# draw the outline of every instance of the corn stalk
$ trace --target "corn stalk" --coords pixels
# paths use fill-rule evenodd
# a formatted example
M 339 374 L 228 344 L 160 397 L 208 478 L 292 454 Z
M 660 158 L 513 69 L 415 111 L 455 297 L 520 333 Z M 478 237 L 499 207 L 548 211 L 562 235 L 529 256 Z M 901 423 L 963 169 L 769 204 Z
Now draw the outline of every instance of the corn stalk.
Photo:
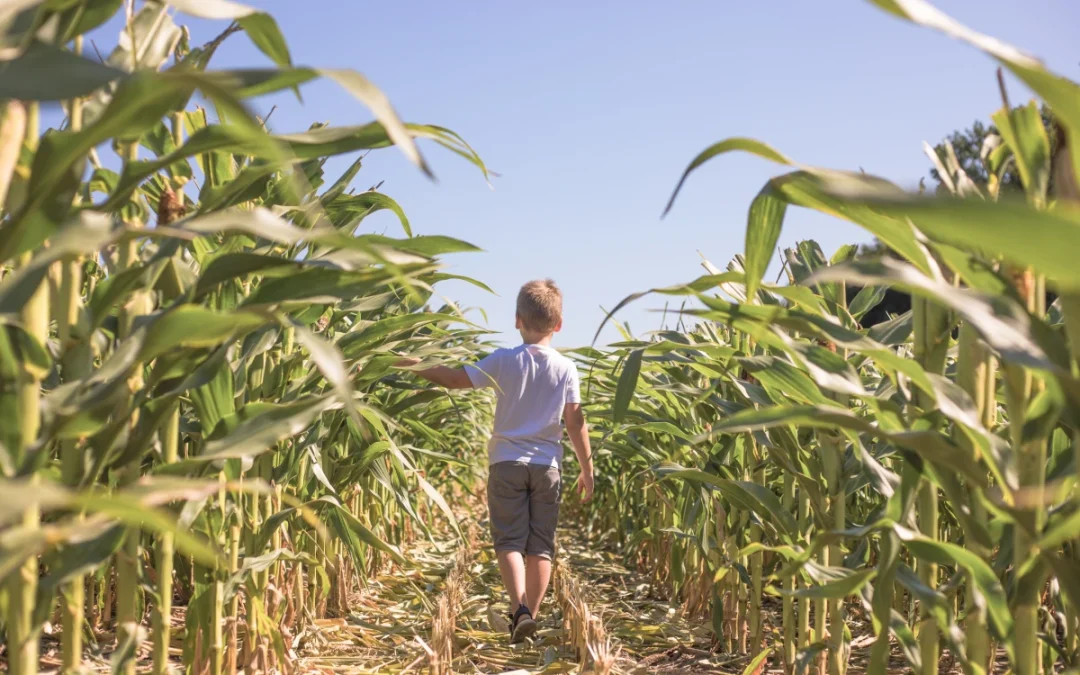
M 325 158 L 397 145 L 422 171 L 430 171 L 413 137 L 432 135 L 486 171 L 477 155 L 451 132 L 409 130 L 359 73 L 338 71 L 338 81 L 372 107 L 378 122 L 362 127 L 316 129 L 277 138 L 245 109 L 252 71 L 204 71 L 213 52 L 236 28 L 195 49 L 160 2 L 129 8 L 119 46 L 102 62 L 62 48 L 110 17 L 45 3 L 30 9 L 41 16 L 11 30 L 47 31 L 15 40 L 0 83 L 0 98 L 14 89 L 70 102 L 70 125 L 39 138 L 36 102 L 8 102 L 0 132 L 0 268 L 0 304 L 16 310 L 0 335 L 0 490 L 17 505 L 0 524 L 6 562 L 2 583 L 7 667 L 13 673 L 39 672 L 37 635 L 60 599 L 64 669 L 78 669 L 83 660 L 84 580 L 91 579 L 94 627 L 108 632 L 116 615 L 115 671 L 171 671 L 172 614 L 185 617 L 183 664 L 194 671 L 289 667 L 287 646 L 309 619 L 326 616 L 323 581 L 332 576 L 339 613 L 357 579 L 379 572 L 385 560 L 406 565 L 400 548 L 426 533 L 434 501 L 436 518 L 453 517 L 439 493 L 455 481 L 460 448 L 476 446 L 493 410 L 487 394 L 431 397 L 391 367 L 402 350 L 428 361 L 473 359 L 491 348 L 457 308 L 433 303 L 441 255 L 476 248 L 451 237 L 414 237 L 401 207 L 388 195 L 349 188 L 361 167 L 358 159 L 336 180 L 322 175 Z M 297 85 L 276 24 L 261 13 L 258 18 L 231 17 L 281 68 L 259 71 L 279 90 Z M 402 238 L 371 234 L 365 219 L 380 209 L 399 219 Z M 153 627 L 152 663 L 139 662 L 146 609 Z M 142 571 L 143 542 L 152 543 L 153 567 Z M 197 88 L 215 114 L 188 104 Z M 53 288 L 55 328 L 48 323 L 50 283 Z M 45 346 L 55 341 L 61 357 L 53 364 Z M 168 74 L 158 70 L 172 57 L 181 66 Z M 42 57 L 38 44 L 63 38 Z

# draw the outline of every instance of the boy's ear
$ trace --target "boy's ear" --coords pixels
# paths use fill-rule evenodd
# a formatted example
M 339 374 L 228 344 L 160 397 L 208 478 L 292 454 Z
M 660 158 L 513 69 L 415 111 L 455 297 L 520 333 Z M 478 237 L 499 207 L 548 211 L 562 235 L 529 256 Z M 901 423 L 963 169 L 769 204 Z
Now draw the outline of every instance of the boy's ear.
M 515 315 L 515 329 L 519 330 L 522 329 L 522 321 L 520 315 L 516 314 Z
M 560 318 L 558 322 L 555 326 L 553 330 L 553 333 L 559 332 L 561 330 L 563 322 L 561 318 Z

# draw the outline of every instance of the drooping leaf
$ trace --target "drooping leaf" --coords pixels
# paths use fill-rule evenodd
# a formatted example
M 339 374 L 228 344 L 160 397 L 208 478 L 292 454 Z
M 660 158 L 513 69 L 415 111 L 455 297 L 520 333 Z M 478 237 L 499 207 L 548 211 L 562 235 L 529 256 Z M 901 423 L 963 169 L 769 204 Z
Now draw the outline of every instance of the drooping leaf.
M 1058 368 L 1038 343 L 1032 331 L 1032 318 L 1015 302 L 1004 296 L 990 296 L 974 291 L 963 290 L 925 276 L 909 265 L 887 258 L 872 261 L 866 260 L 847 263 L 822 270 L 813 277 L 818 280 L 844 280 L 864 285 L 891 284 L 949 307 L 977 328 L 983 339 L 1006 359 L 1031 367 L 1050 370 Z
M 837 571 L 836 576 L 821 584 L 799 589 L 792 593 L 795 597 L 810 599 L 843 599 L 856 594 L 877 575 L 878 570 L 873 568 L 856 571 L 852 571 L 841 568 L 831 568 Z
M 316 417 L 337 404 L 327 397 L 312 397 L 289 403 L 275 404 L 262 404 L 258 413 L 241 422 L 227 435 L 208 442 L 201 453 L 172 464 L 162 466 L 160 472 L 180 474 L 205 463 L 230 459 L 249 458 L 266 451 L 279 441 L 302 433 Z
M 777 163 L 785 165 L 793 164 L 792 160 L 769 146 L 754 139 L 737 137 L 723 140 L 710 146 L 693 159 L 681 177 L 670 199 L 664 212 L 665 215 L 670 211 L 678 194 L 689 175 L 702 165 L 714 157 L 730 152 L 738 151 L 747 152 Z
M 231 337 L 236 337 L 268 323 L 272 318 L 260 312 L 250 311 L 234 311 L 228 314 L 193 305 L 182 305 L 158 317 L 150 326 L 139 354 L 140 360 L 149 361 L 166 352 L 177 347 L 215 347 Z
M 1080 85 L 1049 71 L 1036 59 L 1001 41 L 979 33 L 961 24 L 923 0 L 870 0 L 875 4 L 894 15 L 923 26 L 937 30 L 951 37 L 964 41 L 985 52 L 1000 62 L 1029 87 L 1053 109 L 1056 118 L 1060 120 L 1068 131 L 1069 151 L 1075 183 L 1080 183 Z
M 28 101 L 60 101 L 85 96 L 102 87 L 127 75 L 124 71 L 112 67 L 99 61 L 79 56 L 65 49 L 34 40 L 22 54 L 12 60 L 0 61 L 0 98 Z
M 239 24 L 259 50 L 281 67 L 292 67 L 292 60 L 288 46 L 277 23 L 270 14 L 263 12 L 255 12 L 236 18 Z
M 766 487 L 752 482 L 744 481 L 732 481 L 700 470 L 677 467 L 663 467 L 660 472 L 666 479 L 678 479 L 703 483 L 719 490 L 742 508 L 756 512 L 779 530 L 786 540 L 797 532 L 798 526 L 792 516 L 782 505 L 778 497 Z
M 771 186 L 767 185 L 751 203 L 746 230 L 745 261 L 747 297 L 753 298 L 771 260 L 780 234 L 787 206 L 787 202 L 773 194 Z
M 1009 635 L 1013 624 L 1013 618 L 1009 608 L 1004 589 L 991 567 L 975 553 L 955 544 L 931 539 L 921 534 L 896 525 L 894 529 L 906 548 L 916 557 L 943 565 L 956 566 L 963 568 L 985 601 L 989 619 L 994 629 L 1000 635 Z

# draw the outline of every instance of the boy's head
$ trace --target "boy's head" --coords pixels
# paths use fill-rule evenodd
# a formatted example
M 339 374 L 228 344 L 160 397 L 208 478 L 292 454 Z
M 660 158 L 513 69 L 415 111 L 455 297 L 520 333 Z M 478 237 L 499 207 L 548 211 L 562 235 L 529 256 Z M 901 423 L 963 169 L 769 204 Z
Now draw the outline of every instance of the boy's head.
M 527 333 L 534 336 L 547 336 L 562 329 L 562 293 L 552 279 L 530 281 L 522 286 L 517 297 L 516 314 L 516 326 L 523 334 Z

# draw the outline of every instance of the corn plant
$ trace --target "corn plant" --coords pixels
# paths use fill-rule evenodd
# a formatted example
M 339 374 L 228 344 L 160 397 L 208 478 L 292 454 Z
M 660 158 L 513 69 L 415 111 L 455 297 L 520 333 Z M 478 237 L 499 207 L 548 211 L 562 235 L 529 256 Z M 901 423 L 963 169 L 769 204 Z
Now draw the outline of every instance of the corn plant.
M 87 639 L 109 638 L 114 670 L 133 672 L 151 625 L 153 673 L 175 669 L 177 649 L 188 672 L 286 669 L 312 618 L 346 612 L 349 590 L 388 564 L 401 563 L 403 546 L 441 520 L 456 528 L 448 500 L 471 488 L 474 476 L 460 449 L 474 445 L 491 412 L 487 397 L 423 391 L 391 369 L 402 350 L 429 360 L 467 360 L 484 348 L 484 334 L 451 303 L 435 303 L 434 286 L 452 276 L 439 271 L 438 256 L 476 248 L 446 236 L 415 236 L 401 207 L 383 192 L 352 190 L 362 159 L 331 180 L 323 173 L 327 157 L 396 146 L 423 171 L 431 174 L 415 139 L 430 139 L 487 170 L 468 144 L 445 128 L 403 123 L 380 92 L 358 72 L 296 67 L 272 17 L 237 3 L 129 2 L 118 46 L 104 59 L 86 57 L 84 36 L 123 8 L 118 0 L 70 2 L 26 2 L 0 10 L 2 122 L 0 126 L 0 470 L 0 572 L 4 657 L 9 673 L 37 673 L 41 628 L 58 610 L 63 670 L 80 669 Z M 314 77 L 330 77 L 371 109 L 376 121 L 359 127 L 314 126 L 299 133 L 275 134 L 247 106 L 250 97 L 295 88 Z M 273 68 L 213 71 L 208 62 L 219 45 L 239 30 L 275 64 Z M 171 10 L 232 21 L 217 38 L 194 48 Z M 366 234 L 364 219 L 380 209 L 398 217 L 402 237 Z M 64 125 L 41 133 L 41 105 L 62 103 Z M 175 604 L 184 625 L 173 637 Z
M 952 160 L 932 153 L 947 192 L 931 198 L 866 174 L 805 166 L 753 138 L 731 138 L 712 145 L 691 162 L 678 187 L 703 163 L 734 150 L 794 168 L 768 182 L 749 207 L 745 252 L 722 271 L 705 262 L 707 274 L 688 284 L 650 292 L 694 298 L 677 327 L 637 339 L 628 333 L 608 351 L 579 350 L 598 431 L 598 498 L 589 517 L 654 574 L 657 590 L 683 602 L 683 610 L 711 618 L 720 649 L 763 654 L 762 593 L 780 597 L 778 636 L 786 672 L 847 672 L 854 612 L 867 617 L 873 637 L 867 657 L 869 673 L 893 672 L 891 658 L 900 657 L 917 673 L 938 673 L 944 652 L 968 674 L 1003 670 L 1028 674 L 1080 666 L 1077 468 L 1078 352 L 1079 191 L 1080 87 L 1012 48 L 959 25 L 921 0 L 874 0 L 899 17 L 942 31 L 984 50 L 1041 97 L 1051 111 L 1052 127 L 1044 126 L 1037 103 L 1013 106 L 1002 83 L 1003 106 L 992 117 L 1000 133 L 983 152 L 990 183 L 981 188 Z M 860 225 L 886 245 L 886 256 L 861 260 L 849 246 L 828 257 L 810 241 L 783 253 L 784 286 L 764 282 L 789 205 L 821 211 Z M 913 310 L 867 329 L 858 320 L 880 301 L 887 286 L 912 294 Z M 1000 194 L 1001 176 L 1013 165 L 1021 177 L 1024 196 Z M 861 288 L 849 301 L 848 284 Z

